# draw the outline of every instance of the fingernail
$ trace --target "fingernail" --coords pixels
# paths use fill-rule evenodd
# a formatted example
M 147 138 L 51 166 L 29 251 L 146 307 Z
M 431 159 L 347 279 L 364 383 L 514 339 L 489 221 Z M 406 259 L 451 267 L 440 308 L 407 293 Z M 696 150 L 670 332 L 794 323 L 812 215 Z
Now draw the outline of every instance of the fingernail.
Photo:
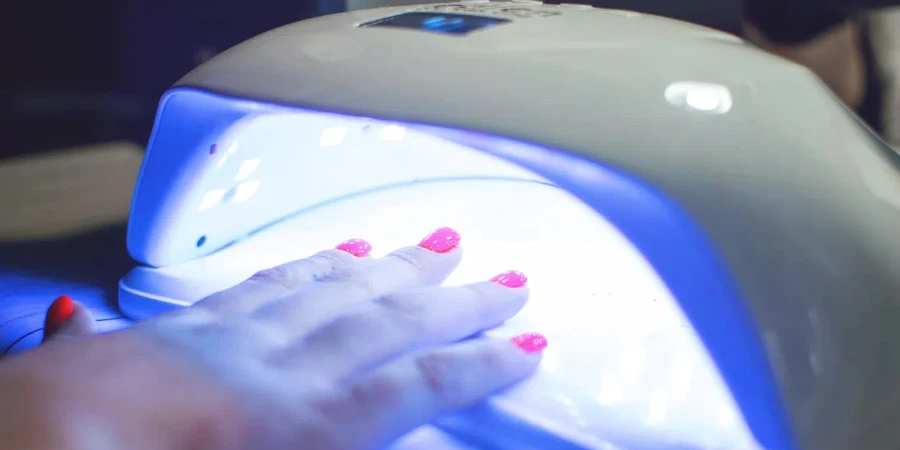
M 500 274 L 490 279 L 491 282 L 510 288 L 519 288 L 523 286 L 527 283 L 528 279 L 522 272 L 511 270 Z
M 55 300 L 48 309 L 45 321 L 45 327 L 44 334 L 48 335 L 54 332 L 74 314 L 74 305 L 71 297 L 64 295 Z
M 536 353 L 542 351 L 548 344 L 546 338 L 542 335 L 538 333 L 527 333 L 515 337 L 510 340 L 512 343 L 527 353 Z
M 419 243 L 419 246 L 428 250 L 438 253 L 445 253 L 455 248 L 459 244 L 461 237 L 456 231 L 448 227 L 443 227 L 434 231 Z
M 350 239 L 336 246 L 336 249 L 346 252 L 356 257 L 367 257 L 372 248 L 368 242 L 362 239 Z

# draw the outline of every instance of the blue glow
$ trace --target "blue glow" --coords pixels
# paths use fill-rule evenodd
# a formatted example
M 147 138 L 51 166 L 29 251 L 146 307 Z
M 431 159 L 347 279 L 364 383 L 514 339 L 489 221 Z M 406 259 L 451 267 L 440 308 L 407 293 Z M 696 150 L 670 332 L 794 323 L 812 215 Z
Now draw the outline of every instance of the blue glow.
M 699 227 L 677 203 L 647 183 L 617 169 L 564 152 L 491 135 L 419 124 L 403 123 L 409 128 L 415 128 L 465 144 L 531 170 L 572 193 L 612 223 L 637 247 L 666 283 L 703 342 L 735 398 L 748 425 L 759 443 L 766 449 L 796 449 L 790 427 L 790 423 L 760 336 L 746 307 L 717 251 Z M 216 136 L 237 120 L 253 112 L 295 110 L 290 108 L 215 95 L 188 89 L 176 89 L 164 96 L 150 148 L 172 146 L 183 150 L 202 149 L 196 153 L 205 155 Z M 139 181 L 139 189 L 171 189 L 170 179 L 185 174 L 155 173 L 158 168 L 146 165 Z M 164 114 L 167 103 L 178 96 L 181 109 Z M 144 218 L 132 217 L 132 224 L 154 225 Z M 146 209 L 133 204 L 132 213 L 139 214 Z M 134 235 L 150 235 L 129 231 L 129 245 Z M 163 123 L 168 123 L 165 133 L 159 131 Z
M 649 184 L 617 169 L 567 153 L 530 144 L 471 132 L 430 126 L 429 131 L 505 159 L 535 172 L 575 195 L 613 224 L 639 249 L 666 283 L 695 329 L 731 391 L 752 433 L 764 449 L 797 449 L 791 429 L 790 421 L 760 336 L 749 312 L 720 256 L 700 228 L 678 204 Z
M 424 21 L 424 25 L 430 27 L 435 26 L 439 26 L 445 22 L 446 18 L 442 16 L 438 16 L 426 20 Z
M 365 27 L 388 27 L 412 29 L 448 34 L 465 34 L 479 29 L 492 27 L 498 24 L 509 22 L 509 20 L 497 18 L 459 14 L 442 14 L 422 12 L 409 12 L 384 19 L 380 19 L 374 22 L 361 25 Z

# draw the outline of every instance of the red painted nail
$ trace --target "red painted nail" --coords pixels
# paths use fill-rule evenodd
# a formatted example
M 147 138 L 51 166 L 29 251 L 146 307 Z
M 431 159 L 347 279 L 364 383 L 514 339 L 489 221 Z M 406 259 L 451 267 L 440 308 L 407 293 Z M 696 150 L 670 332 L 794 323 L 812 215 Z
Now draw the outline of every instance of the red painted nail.
M 519 288 L 523 286 L 527 283 L 528 279 L 522 272 L 511 270 L 495 276 L 489 281 L 510 288 Z
M 428 250 L 438 253 L 445 253 L 455 248 L 459 244 L 461 237 L 456 231 L 448 227 L 443 227 L 434 231 L 419 243 L 419 246 Z
M 368 256 L 372 248 L 372 246 L 366 241 L 362 239 L 350 239 L 338 245 L 336 249 L 346 252 L 357 257 L 364 257 Z
M 529 333 L 517 336 L 511 339 L 511 342 L 527 353 L 534 353 L 542 351 L 548 344 L 546 338 L 542 335 L 538 333 Z
M 45 320 L 44 335 L 49 335 L 54 332 L 74 314 L 74 305 L 71 297 L 64 295 L 58 298 L 52 303 L 47 312 Z

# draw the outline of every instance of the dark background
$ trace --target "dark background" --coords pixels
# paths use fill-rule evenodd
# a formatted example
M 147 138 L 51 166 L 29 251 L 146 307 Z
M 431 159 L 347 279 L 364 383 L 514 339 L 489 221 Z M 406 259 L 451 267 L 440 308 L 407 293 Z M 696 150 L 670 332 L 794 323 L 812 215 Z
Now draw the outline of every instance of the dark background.
M 3 158 L 72 146 L 123 139 L 144 143 L 149 134 L 158 100 L 165 89 L 197 64 L 219 52 L 253 36 L 284 24 L 343 9 L 343 0 L 97 0 L 75 1 L 51 0 L 2 0 L 0 10 L 0 164 Z M 736 32 L 740 17 L 738 0 L 593 0 L 583 3 L 659 14 Z
M 158 98 L 165 89 L 198 63 L 250 37 L 281 25 L 316 15 L 319 8 L 314 0 L 96 0 L 77 1 L 2 0 L 0 8 L 0 79 L 0 158 L 62 147 L 121 139 L 144 140 L 149 134 Z

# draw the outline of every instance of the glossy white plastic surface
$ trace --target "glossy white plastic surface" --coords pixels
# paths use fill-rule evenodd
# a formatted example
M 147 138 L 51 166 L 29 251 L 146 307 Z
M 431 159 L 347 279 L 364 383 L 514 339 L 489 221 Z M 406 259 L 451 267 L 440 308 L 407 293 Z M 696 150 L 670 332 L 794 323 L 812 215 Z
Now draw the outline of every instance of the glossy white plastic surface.
M 425 180 L 467 177 L 495 177 L 538 180 L 543 179 L 517 166 L 451 141 L 389 122 L 372 119 L 304 111 L 285 112 L 282 108 L 268 107 L 272 112 L 249 113 L 219 135 L 210 130 L 216 151 L 175 143 L 168 145 L 152 142 L 148 152 L 160 169 L 152 179 L 140 179 L 129 227 L 129 250 L 136 259 L 152 266 L 164 267 L 207 255 L 251 232 L 303 209 L 313 207 L 322 202 L 382 187 Z M 199 95 L 182 93 L 171 100 L 188 109 L 191 100 L 200 103 L 207 99 Z M 173 122 L 170 127 L 177 129 L 180 125 Z
M 518 316 L 489 333 L 503 338 L 536 330 L 546 335 L 550 343 L 538 375 L 519 386 L 490 400 L 503 414 L 518 419 L 523 425 L 542 428 L 591 448 L 657 448 L 661 445 L 703 449 L 751 449 L 755 446 L 719 374 L 664 284 L 630 243 L 607 222 L 565 191 L 546 183 L 518 180 L 462 180 L 430 182 L 383 190 L 324 205 L 287 220 L 205 258 L 165 268 L 138 268 L 123 280 L 122 310 L 141 319 L 141 298 L 167 299 L 185 305 L 236 283 L 259 270 L 311 254 L 355 236 L 371 241 L 374 257 L 415 242 L 434 228 L 447 225 L 455 228 L 463 235 L 464 261 L 446 283 L 452 285 L 483 280 L 510 268 L 528 274 L 532 300 Z

